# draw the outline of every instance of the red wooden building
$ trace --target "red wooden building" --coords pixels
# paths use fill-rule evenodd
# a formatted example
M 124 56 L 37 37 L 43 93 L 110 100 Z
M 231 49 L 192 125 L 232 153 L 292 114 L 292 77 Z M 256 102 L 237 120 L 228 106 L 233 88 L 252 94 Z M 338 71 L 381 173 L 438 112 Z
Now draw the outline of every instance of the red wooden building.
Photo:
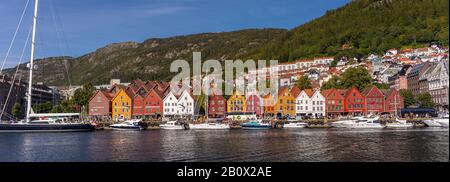
M 111 116 L 111 100 L 113 96 L 114 95 L 110 94 L 107 90 L 99 90 L 90 98 L 89 103 L 89 112 L 88 110 L 89 115 L 98 119 L 105 118 L 107 118 Z
M 344 107 L 345 113 L 346 113 L 353 116 L 361 116 L 365 114 L 365 96 L 359 92 L 358 88 L 354 87 L 350 88 L 352 89 L 342 90 L 341 91 L 341 92 L 345 98 L 344 101 Z
M 247 112 L 254 112 L 258 117 L 262 117 L 263 113 L 263 105 L 261 97 L 257 96 L 259 95 L 251 94 L 253 95 L 249 95 L 246 100 L 247 104 Z
M 148 92 L 144 100 L 145 104 L 144 112 L 146 117 L 157 118 L 161 117 L 163 114 L 163 100 L 164 98 L 170 90 L 169 88 L 169 84 L 165 82 L 162 82 L 150 81 L 145 84 L 147 88 Z
M 366 108 L 366 114 L 375 115 L 380 114 L 384 112 L 384 94 L 376 86 L 372 86 L 365 89 L 362 94 L 365 96 L 366 102 L 365 106 Z
M 404 106 L 403 102 L 403 98 L 396 89 L 390 89 L 388 90 L 382 90 L 382 91 L 384 95 L 384 112 L 388 112 L 392 114 L 398 113 Z
M 322 91 L 322 95 L 325 97 L 326 101 L 326 114 L 327 116 L 336 117 L 341 114 L 344 113 L 344 99 L 345 99 L 341 94 L 340 90 L 336 89 L 332 88 L 334 89 L 330 89 Z
M 226 115 L 226 104 L 227 100 L 221 95 L 211 95 L 213 96 L 209 96 L 208 103 L 208 116 L 214 118 L 224 118 Z

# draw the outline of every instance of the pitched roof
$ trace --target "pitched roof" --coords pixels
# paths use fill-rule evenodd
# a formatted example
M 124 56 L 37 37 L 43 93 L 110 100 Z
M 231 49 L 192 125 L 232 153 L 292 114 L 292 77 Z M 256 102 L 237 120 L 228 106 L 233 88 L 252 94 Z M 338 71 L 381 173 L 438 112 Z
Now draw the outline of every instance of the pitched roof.
M 301 92 L 301 91 L 297 86 L 293 86 L 291 89 L 291 93 L 293 96 L 294 97 L 298 97 L 298 96 Z
M 311 89 L 306 89 L 304 90 L 306 94 L 310 97 L 314 94 L 314 91 Z

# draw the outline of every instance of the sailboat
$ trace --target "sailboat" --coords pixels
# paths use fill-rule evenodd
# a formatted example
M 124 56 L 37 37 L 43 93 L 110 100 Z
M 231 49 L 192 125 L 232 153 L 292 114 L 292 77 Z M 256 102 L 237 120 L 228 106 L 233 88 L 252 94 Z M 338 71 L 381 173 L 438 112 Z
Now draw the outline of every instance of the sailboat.
M 394 108 L 395 106 L 395 113 L 396 117 L 395 118 L 395 122 L 386 124 L 386 128 L 391 128 L 395 129 L 404 128 L 402 129 L 410 128 L 414 126 L 412 123 L 408 123 L 407 120 L 402 120 L 398 118 L 397 111 L 397 96 L 395 96 L 394 99 L 395 103 Z
M 31 52 L 31 56 L 29 66 L 29 78 L 28 83 L 27 102 L 26 117 L 26 121 L 19 122 L 15 123 L 0 123 L 0 132 L 51 132 L 58 131 L 56 132 L 71 131 L 91 131 L 95 129 L 94 125 L 87 123 L 78 123 L 80 122 L 72 123 L 66 122 L 61 119 L 58 119 L 58 117 L 68 117 L 79 116 L 79 113 L 63 113 L 41 114 L 33 114 L 31 105 L 32 93 L 32 82 L 33 76 L 34 62 L 35 40 L 39 0 L 35 0 L 32 33 Z M 14 85 L 14 79 L 11 85 Z M 33 118 L 39 118 L 34 120 Z
M 230 125 L 229 124 L 213 122 L 209 122 L 208 109 L 208 104 L 209 96 L 206 96 L 205 107 L 205 111 L 206 123 L 194 124 L 189 124 L 189 128 L 193 130 L 223 130 L 230 129 Z

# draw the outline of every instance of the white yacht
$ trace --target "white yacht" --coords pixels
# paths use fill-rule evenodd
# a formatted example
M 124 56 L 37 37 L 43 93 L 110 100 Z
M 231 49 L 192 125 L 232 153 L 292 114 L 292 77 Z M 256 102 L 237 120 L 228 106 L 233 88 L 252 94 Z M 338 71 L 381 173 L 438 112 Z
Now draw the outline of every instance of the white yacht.
M 230 125 L 229 124 L 217 123 L 202 123 L 200 124 L 189 124 L 189 128 L 195 130 L 223 130 L 230 129 Z
M 440 118 L 436 119 L 436 123 L 437 122 L 443 127 L 449 127 L 449 116 L 448 114 Z
M 133 120 L 128 120 L 121 123 L 110 125 L 111 128 L 117 130 L 145 130 L 146 128 L 141 125 L 141 120 L 137 119 L 131 119 Z
M 309 124 L 302 122 L 290 122 L 292 123 L 285 124 L 284 123 L 283 128 L 304 128 Z
M 178 122 L 176 121 L 168 121 L 167 123 L 163 124 L 160 125 L 160 128 L 166 130 L 182 130 L 186 129 L 184 125 L 178 124 Z
M 379 117 L 375 117 L 375 118 L 364 119 L 360 119 L 353 122 L 351 122 L 343 123 L 343 124 L 345 128 L 360 129 L 380 129 L 386 127 L 380 123 L 379 124 L 379 120 L 378 122 Z
M 388 123 L 386 124 L 386 128 L 410 128 L 414 126 L 412 123 L 407 123 L 407 121 L 405 120 L 401 120 L 397 118 L 396 117 L 396 121 L 393 123 Z
M 429 127 L 448 127 L 449 125 L 449 115 L 445 115 L 439 118 L 434 118 L 427 120 L 422 121 Z

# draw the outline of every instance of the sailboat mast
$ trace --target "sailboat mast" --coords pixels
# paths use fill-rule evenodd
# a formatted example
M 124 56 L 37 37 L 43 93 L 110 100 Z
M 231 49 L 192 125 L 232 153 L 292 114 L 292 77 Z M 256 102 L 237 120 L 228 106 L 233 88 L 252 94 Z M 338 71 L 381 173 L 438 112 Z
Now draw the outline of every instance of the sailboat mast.
M 32 121 L 30 120 L 31 108 L 32 88 L 32 78 L 34 66 L 34 59 L 35 43 L 36 27 L 38 11 L 38 4 L 39 0 L 35 0 L 34 14 L 33 19 L 32 39 L 31 50 L 31 52 L 29 68 L 29 78 L 28 87 L 27 100 L 26 121 L 28 122 Z

